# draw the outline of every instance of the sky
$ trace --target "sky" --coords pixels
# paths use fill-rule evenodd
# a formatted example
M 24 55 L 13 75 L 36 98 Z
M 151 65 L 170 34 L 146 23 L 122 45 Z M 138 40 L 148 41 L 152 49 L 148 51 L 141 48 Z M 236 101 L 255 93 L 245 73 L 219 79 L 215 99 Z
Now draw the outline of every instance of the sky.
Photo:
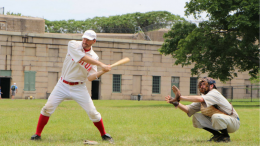
M 143 13 L 153 11 L 167 11 L 173 14 L 178 15 L 188 20 L 195 20 L 192 16 L 188 17 L 184 16 L 185 6 L 185 2 L 189 2 L 189 0 L 0 0 L 0 8 L 4 6 L 4 12 L 6 15 L 6 12 L 20 13 L 24 16 L 27 16 L 43 18 L 51 21 L 58 20 L 67 20 L 71 19 L 78 20 L 85 20 L 89 18 L 100 17 L 106 17 L 131 13 L 139 12 Z M 199 20 L 207 19 L 203 17 L 203 18 Z

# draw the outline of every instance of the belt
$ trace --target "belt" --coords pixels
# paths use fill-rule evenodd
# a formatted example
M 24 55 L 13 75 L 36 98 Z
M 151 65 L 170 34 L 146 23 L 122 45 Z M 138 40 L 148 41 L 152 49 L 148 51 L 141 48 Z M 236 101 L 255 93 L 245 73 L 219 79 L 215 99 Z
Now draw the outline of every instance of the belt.
M 62 76 L 61 79 L 65 84 L 72 85 L 84 84 L 82 83 L 84 82 L 69 82 L 65 80 L 62 80 Z

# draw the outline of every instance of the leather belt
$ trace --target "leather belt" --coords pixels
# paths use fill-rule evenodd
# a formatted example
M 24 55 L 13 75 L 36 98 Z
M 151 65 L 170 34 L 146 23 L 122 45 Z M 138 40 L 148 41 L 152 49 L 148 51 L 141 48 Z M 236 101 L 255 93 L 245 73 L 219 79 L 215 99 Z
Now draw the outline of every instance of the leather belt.
M 83 84 L 83 82 L 69 82 L 65 80 L 62 80 L 62 76 L 61 79 L 63 82 L 64 83 L 70 85 L 74 85 Z

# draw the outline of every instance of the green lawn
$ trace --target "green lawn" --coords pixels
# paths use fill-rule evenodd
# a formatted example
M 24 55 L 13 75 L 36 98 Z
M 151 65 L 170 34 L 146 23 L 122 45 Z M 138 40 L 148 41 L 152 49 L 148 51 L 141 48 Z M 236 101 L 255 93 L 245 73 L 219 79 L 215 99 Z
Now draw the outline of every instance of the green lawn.
M 186 114 L 163 101 L 150 101 L 116 100 L 95 100 L 94 102 L 97 109 L 101 114 L 103 119 L 106 130 L 114 139 L 116 145 L 143 146 L 153 146 L 158 145 L 162 146 L 187 145 L 197 146 L 206 145 L 223 145 L 222 143 L 207 142 L 211 135 L 207 132 L 203 130 L 192 127 L 192 118 L 189 118 Z M 31 141 L 30 138 L 35 132 L 36 127 L 41 108 L 46 104 L 46 100 L 13 100 L 5 99 L 0 101 L 0 144 L 5 146 L 14 145 L 24 146 L 33 145 L 48 145 L 58 146 L 69 145 L 73 146 L 78 145 L 83 145 L 83 140 L 91 140 L 98 141 L 100 145 L 112 145 L 102 141 L 98 131 L 90 120 L 85 112 L 75 101 L 71 100 L 62 102 L 51 117 L 43 132 L 41 141 Z M 230 134 L 232 143 L 223 144 L 233 146 L 243 145 L 250 146 L 259 145 L 259 138 L 260 134 L 259 125 L 259 102 L 232 102 L 232 104 L 240 116 L 241 126 L 237 132 Z M 190 104 L 187 102 L 181 102 L 185 104 Z

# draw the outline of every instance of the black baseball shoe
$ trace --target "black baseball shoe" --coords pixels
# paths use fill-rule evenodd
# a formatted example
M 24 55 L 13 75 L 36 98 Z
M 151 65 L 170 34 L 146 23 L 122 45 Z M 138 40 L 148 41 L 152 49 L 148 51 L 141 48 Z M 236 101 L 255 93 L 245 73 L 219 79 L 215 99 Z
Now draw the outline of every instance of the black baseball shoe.
M 41 140 L 41 136 L 39 136 L 36 134 L 34 134 L 31 138 L 31 140 Z
M 220 134 L 218 135 L 212 135 L 212 137 L 207 141 L 211 141 L 209 142 L 214 141 L 215 142 L 216 141 L 223 135 Z
M 114 142 L 113 138 L 108 134 L 106 134 L 100 137 L 102 137 L 102 140 L 107 141 L 108 141 L 113 144 Z
M 226 142 L 227 143 L 231 141 L 229 136 L 227 137 L 226 137 L 222 135 L 222 136 L 218 138 L 216 142 Z

